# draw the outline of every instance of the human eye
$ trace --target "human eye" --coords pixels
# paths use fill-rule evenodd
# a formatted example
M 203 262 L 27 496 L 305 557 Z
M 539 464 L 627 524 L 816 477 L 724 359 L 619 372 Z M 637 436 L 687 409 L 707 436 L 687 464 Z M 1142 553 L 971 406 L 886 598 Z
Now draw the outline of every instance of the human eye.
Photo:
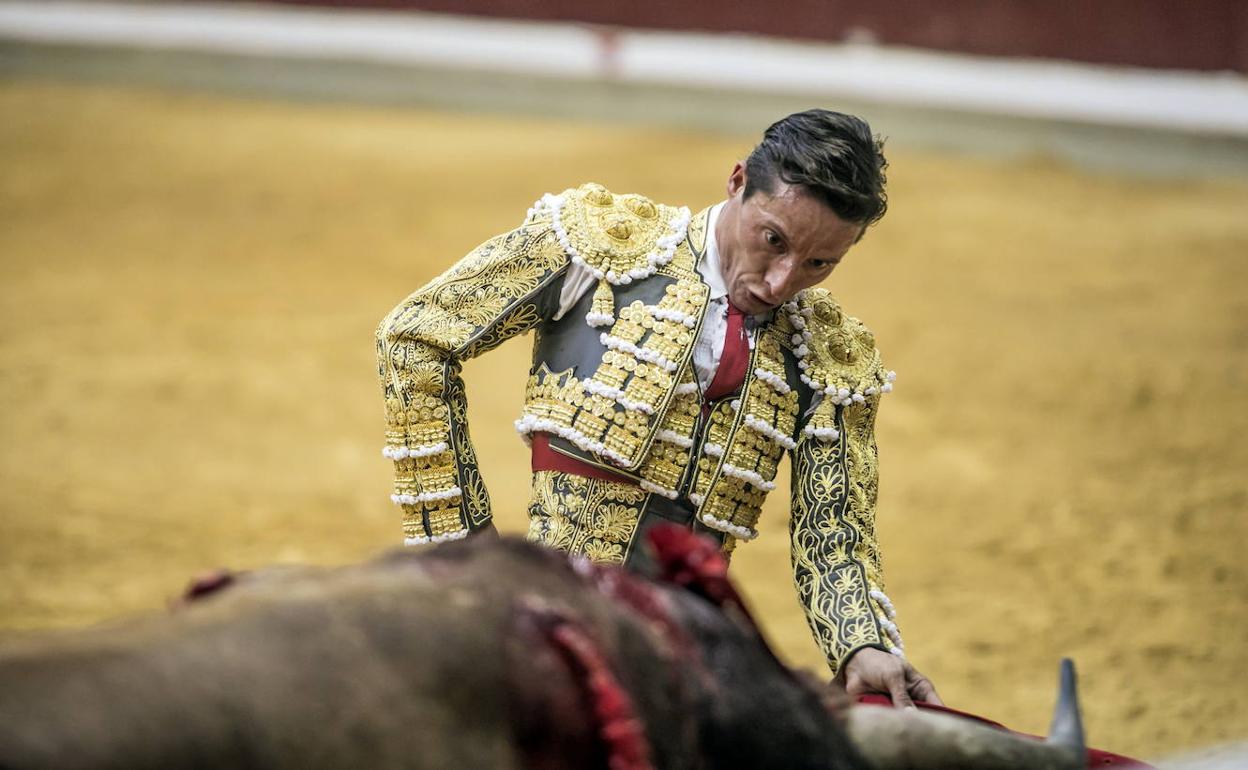
M 764 231 L 764 236 L 767 243 L 774 248 L 781 249 L 783 246 L 783 241 L 775 231 L 769 229 Z

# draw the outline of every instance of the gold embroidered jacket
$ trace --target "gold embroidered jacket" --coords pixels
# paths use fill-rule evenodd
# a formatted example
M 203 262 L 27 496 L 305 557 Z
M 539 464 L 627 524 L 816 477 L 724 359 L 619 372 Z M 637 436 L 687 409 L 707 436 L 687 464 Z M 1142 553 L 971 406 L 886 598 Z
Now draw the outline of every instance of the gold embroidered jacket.
M 710 291 L 695 269 L 705 247 L 707 210 L 698 215 L 589 184 L 540 199 L 517 229 L 488 240 L 445 273 L 408 297 L 383 320 L 376 336 L 388 427 L 384 452 L 396 467 L 393 501 L 403 508 L 405 539 L 410 545 L 458 538 L 490 521 L 490 504 L 469 437 L 460 361 L 488 351 L 510 337 L 536 329 L 535 356 L 518 430 L 549 433 L 553 449 L 635 478 L 645 494 L 688 501 L 701 524 L 724 533 L 724 550 L 754 538 L 762 504 L 786 450 L 792 458 L 791 545 L 795 583 L 812 630 L 834 671 L 857 648 L 875 646 L 901 654 L 902 644 L 883 585 L 874 527 L 878 464 L 873 429 L 879 398 L 893 387 L 867 327 L 843 312 L 826 290 L 809 289 L 777 310 L 772 320 L 756 330 L 748 376 L 737 399 L 716 404 L 705 417 L 691 358 Z M 556 318 L 563 280 L 574 265 L 598 283 L 566 317 Z

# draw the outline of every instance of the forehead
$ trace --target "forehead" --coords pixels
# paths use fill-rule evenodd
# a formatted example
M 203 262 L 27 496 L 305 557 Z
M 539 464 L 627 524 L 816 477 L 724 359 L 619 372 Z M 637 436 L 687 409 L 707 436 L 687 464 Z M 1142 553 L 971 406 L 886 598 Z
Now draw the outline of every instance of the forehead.
M 862 229 L 861 225 L 845 221 L 829 207 L 799 186 L 778 183 L 772 195 L 758 190 L 745 202 L 743 208 L 748 219 L 758 227 L 770 227 L 777 230 L 789 243 L 791 248 L 803 251 L 841 253 L 853 245 Z

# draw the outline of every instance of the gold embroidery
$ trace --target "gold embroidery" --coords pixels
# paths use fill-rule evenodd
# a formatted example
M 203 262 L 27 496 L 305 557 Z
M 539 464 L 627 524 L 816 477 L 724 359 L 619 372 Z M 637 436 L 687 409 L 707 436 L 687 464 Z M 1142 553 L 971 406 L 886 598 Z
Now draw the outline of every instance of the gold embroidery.
M 528 538 L 533 541 L 574 553 L 582 554 L 595 561 L 622 563 L 637 526 L 647 494 L 635 486 L 597 479 L 592 479 L 556 471 L 538 471 L 533 474 Z
M 400 303 L 382 322 L 377 332 L 379 367 L 387 414 L 386 455 L 395 461 L 394 501 L 403 508 L 403 530 L 409 543 L 456 538 L 489 520 L 489 500 L 468 435 L 463 384 L 458 375 L 461 362 L 535 326 L 541 319 L 535 299 L 566 265 L 566 258 L 547 221 L 538 218 L 509 233 L 488 240 L 454 266 Z
M 662 239 L 673 231 L 673 224 L 682 217 L 682 212 L 675 208 L 655 204 L 639 195 L 614 195 L 600 185 L 589 183 L 562 193 L 558 214 L 560 223 L 572 250 L 592 268 L 614 277 L 628 275 L 637 271 L 654 271 L 650 257 L 667 244 Z M 683 237 L 684 226 L 680 225 L 679 231 Z
M 891 648 L 893 643 L 878 627 L 876 617 L 884 614 L 870 597 L 870 591 L 882 589 L 881 571 L 873 524 L 877 473 L 875 445 L 872 436 L 874 403 L 844 407 L 837 425 L 840 435 L 836 441 L 824 441 L 809 435 L 802 439 L 794 453 L 791 529 L 792 555 L 796 586 L 814 636 L 818 639 L 834 673 L 847 655 L 862 646 L 875 644 Z
M 810 349 L 805 359 L 805 375 L 820 385 L 843 393 L 833 401 L 841 402 L 852 394 L 877 396 L 888 380 L 886 372 L 883 368 L 873 335 L 861 321 L 845 314 L 827 290 L 814 287 L 802 293 L 795 304 L 799 314 L 808 319 L 810 333 L 803 344 Z M 790 337 L 803 331 L 794 327 L 790 314 L 778 313 L 777 324 L 787 337 L 790 348 L 795 344 Z

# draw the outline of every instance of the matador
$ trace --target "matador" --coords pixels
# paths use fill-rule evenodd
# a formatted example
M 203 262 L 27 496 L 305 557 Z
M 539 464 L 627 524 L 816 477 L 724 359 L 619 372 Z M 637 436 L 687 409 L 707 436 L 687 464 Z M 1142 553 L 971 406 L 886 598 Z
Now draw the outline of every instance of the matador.
M 644 533 L 658 522 L 672 522 L 713 537 L 726 555 L 756 537 L 761 507 L 786 452 L 792 460 L 791 545 L 795 585 L 816 641 L 850 692 L 884 692 L 900 704 L 915 698 L 940 702 L 931 684 L 909 665 L 884 585 L 874 526 L 877 487 L 876 412 L 894 384 L 867 326 L 845 313 L 827 289 L 817 288 L 886 208 L 882 147 L 863 120 L 834 112 L 810 109 L 774 123 L 745 162 L 733 165 L 724 202 L 696 213 L 590 183 L 539 199 L 516 229 L 490 239 L 390 311 L 378 329 L 378 353 L 388 426 L 383 454 L 395 464 L 394 494 L 408 545 L 447 541 L 492 528 L 490 502 L 468 434 L 461 363 L 531 330 L 536 338 L 523 411 L 515 425 L 533 453 L 528 538 L 597 560 L 644 566 Z

